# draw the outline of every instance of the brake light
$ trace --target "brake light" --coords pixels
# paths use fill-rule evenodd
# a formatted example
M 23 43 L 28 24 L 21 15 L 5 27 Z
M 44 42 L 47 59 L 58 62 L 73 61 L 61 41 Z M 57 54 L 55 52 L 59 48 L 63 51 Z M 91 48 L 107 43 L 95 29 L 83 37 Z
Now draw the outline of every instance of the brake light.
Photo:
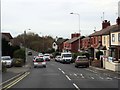
M 36 60 L 33 61 L 36 62 Z
M 78 61 L 79 61 L 79 59 L 75 60 Z

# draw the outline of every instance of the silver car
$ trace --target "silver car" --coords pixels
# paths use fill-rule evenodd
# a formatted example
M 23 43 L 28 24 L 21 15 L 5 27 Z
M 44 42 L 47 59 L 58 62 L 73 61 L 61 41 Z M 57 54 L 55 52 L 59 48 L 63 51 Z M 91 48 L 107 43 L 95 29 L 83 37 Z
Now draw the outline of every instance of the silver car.
M 42 57 L 36 57 L 33 62 L 34 68 L 38 67 L 42 67 L 46 68 L 46 62 L 44 58 Z
M 2 64 L 3 63 L 8 67 L 12 67 L 13 58 L 12 60 L 10 56 L 2 56 L 1 59 Z
M 55 57 L 55 61 L 60 62 L 61 56 L 60 57 L 59 55 Z

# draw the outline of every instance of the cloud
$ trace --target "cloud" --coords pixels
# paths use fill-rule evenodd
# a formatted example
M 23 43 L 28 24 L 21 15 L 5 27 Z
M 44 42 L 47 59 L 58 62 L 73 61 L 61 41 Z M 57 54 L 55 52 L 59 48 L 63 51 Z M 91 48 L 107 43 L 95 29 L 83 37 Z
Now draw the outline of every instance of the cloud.
M 118 2 L 120 0 L 100 0 L 102 1 L 96 0 L 3 0 L 1 1 L 2 5 L 2 8 L 1 6 L 2 12 L 2 18 L 1 23 L 2 21 L 2 27 L 3 31 L 8 30 L 12 30 L 13 33 L 17 31 L 19 32 L 23 32 L 26 28 L 30 28 L 37 33 L 42 32 L 45 34 L 52 34 L 53 36 L 58 35 L 62 36 L 63 34 L 63 37 L 70 36 L 71 32 L 77 32 L 78 30 L 78 17 L 75 15 L 70 15 L 71 12 L 79 13 L 81 17 L 80 22 L 83 35 L 84 34 L 90 34 L 85 32 L 88 32 L 86 31 L 92 32 L 92 31 L 96 25 L 97 29 L 101 28 L 101 18 L 103 10 L 105 13 L 105 18 L 111 20 L 113 24 L 114 20 L 115 22 L 116 16 L 115 14 L 118 10 L 118 6 L 117 8 Z

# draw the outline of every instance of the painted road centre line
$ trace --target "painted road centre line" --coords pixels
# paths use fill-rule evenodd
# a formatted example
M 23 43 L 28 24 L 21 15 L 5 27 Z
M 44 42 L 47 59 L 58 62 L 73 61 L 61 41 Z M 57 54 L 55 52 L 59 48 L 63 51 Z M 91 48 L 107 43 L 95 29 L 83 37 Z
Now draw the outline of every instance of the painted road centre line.
M 57 68 L 60 70 L 61 72 L 61 68 Z
M 74 87 L 78 90 L 80 90 L 80 88 L 74 83 L 73 82 Z
M 65 75 L 69 81 L 71 81 L 70 77 L 66 75 Z
M 62 71 L 63 74 L 66 74 L 64 73 L 66 72 Z

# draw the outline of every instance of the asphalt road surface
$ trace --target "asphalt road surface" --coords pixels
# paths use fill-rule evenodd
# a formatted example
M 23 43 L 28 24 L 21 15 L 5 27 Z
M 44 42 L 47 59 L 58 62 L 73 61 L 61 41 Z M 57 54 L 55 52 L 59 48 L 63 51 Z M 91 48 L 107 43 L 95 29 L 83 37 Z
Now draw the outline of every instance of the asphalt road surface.
M 11 88 L 72 88 L 76 90 L 76 89 L 80 90 L 82 88 L 114 88 L 118 88 L 118 83 L 119 77 L 115 74 L 104 71 L 103 72 L 100 70 L 94 70 L 94 69 L 90 67 L 91 68 L 76 68 L 75 69 L 74 64 L 63 64 L 53 61 L 49 61 L 51 62 L 47 62 L 47 68 L 34 68 L 32 67 L 29 75 L 14 86 Z
M 22 88 L 20 89 L 27 88 L 40 88 L 44 89 L 51 88 L 60 88 L 64 90 L 64 89 L 81 90 L 83 89 L 94 90 L 101 88 L 100 90 L 104 89 L 107 90 L 118 90 L 118 81 L 120 80 L 120 76 L 116 73 L 107 70 L 101 69 L 97 69 L 92 67 L 86 68 L 81 67 L 79 68 L 75 68 L 74 63 L 68 64 L 61 64 L 63 63 L 56 62 L 53 60 L 47 62 L 47 67 L 45 68 L 34 68 L 32 63 L 33 56 L 29 56 L 31 57 L 28 57 L 28 62 L 30 66 L 31 64 L 31 70 L 30 70 L 28 75 L 23 79 L 18 82 L 18 83 L 11 87 L 12 88 Z

